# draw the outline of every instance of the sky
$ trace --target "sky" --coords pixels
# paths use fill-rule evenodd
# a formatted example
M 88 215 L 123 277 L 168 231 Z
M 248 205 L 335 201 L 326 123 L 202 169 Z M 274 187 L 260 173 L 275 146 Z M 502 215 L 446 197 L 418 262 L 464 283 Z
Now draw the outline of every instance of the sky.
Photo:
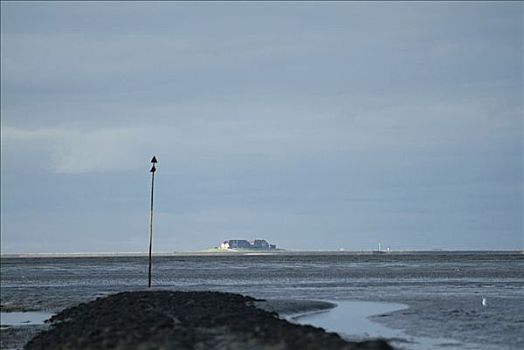
M 191 251 L 212 247 L 227 239 L 264 239 L 290 250 L 372 250 L 380 244 L 391 249 L 523 249 L 523 2 L 516 2 L 126 2 L 1 2 L 1 253 L 144 252 L 148 249 L 149 232 L 150 158 L 156 154 L 154 252 Z

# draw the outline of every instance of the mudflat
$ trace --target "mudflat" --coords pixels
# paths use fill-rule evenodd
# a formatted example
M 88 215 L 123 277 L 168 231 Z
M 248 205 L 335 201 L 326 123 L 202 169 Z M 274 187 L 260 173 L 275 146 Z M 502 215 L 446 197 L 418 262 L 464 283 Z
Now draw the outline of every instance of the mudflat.
M 371 349 L 381 350 L 392 349 L 385 341 L 377 340 L 358 342 L 348 342 L 335 333 L 330 333 L 320 328 L 295 324 L 282 319 L 275 312 L 264 310 L 255 305 L 261 301 L 248 296 L 220 292 L 140 291 L 119 293 L 66 309 L 51 318 L 51 325 L 48 330 L 41 332 L 26 344 L 25 349 L 215 349 L 219 350 L 228 349 L 236 350 L 245 349 Z

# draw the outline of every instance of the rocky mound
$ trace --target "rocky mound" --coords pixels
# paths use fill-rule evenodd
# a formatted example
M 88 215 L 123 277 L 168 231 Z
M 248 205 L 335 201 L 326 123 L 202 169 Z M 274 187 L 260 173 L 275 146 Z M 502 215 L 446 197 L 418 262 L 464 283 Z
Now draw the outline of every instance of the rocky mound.
M 294 324 L 279 318 L 276 313 L 263 310 L 255 306 L 256 299 L 250 297 L 229 293 L 209 292 L 142 291 L 144 292 L 126 292 L 113 295 L 66 309 L 51 318 L 51 328 L 39 334 L 26 344 L 25 349 L 221 349 L 378 349 L 392 349 L 385 341 L 347 342 L 335 333 L 329 333 L 320 328 Z

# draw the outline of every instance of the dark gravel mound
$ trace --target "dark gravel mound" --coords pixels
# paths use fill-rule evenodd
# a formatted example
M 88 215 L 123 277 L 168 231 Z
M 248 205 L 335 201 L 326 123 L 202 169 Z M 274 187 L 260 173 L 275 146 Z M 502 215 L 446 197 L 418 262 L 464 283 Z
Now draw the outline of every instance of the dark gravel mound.
M 354 343 L 347 342 L 334 333 L 328 333 L 320 328 L 293 324 L 278 317 L 276 313 L 261 310 L 253 305 L 256 299 L 235 294 L 212 292 L 193 292 L 145 291 L 120 293 L 64 310 L 52 318 L 50 329 L 39 334 L 26 344 L 25 349 L 274 349 L 392 349 L 385 341 L 373 341 Z

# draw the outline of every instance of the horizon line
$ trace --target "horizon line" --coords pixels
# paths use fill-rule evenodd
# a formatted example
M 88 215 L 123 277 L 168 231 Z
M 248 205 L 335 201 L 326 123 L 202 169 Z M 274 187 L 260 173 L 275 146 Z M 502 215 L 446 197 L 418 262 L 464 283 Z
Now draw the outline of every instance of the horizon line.
M 232 250 L 216 251 L 197 250 L 189 251 L 154 252 L 154 256 L 198 255 L 275 255 L 298 254 L 310 254 L 335 253 L 340 254 L 351 253 L 372 254 L 378 252 L 375 250 L 352 250 L 346 249 L 340 250 L 333 250 L 327 249 L 325 250 L 289 250 L 271 251 L 267 250 L 237 251 Z M 0 258 L 25 257 L 109 257 L 120 256 L 118 257 L 148 256 L 148 251 L 141 252 L 43 252 L 21 253 L 0 253 Z M 517 249 L 498 249 L 494 250 L 486 249 L 406 249 L 400 250 L 380 251 L 386 255 L 393 254 L 391 255 L 406 253 L 458 253 L 462 252 L 467 253 L 480 252 L 501 253 L 520 253 L 524 254 L 524 247 Z

